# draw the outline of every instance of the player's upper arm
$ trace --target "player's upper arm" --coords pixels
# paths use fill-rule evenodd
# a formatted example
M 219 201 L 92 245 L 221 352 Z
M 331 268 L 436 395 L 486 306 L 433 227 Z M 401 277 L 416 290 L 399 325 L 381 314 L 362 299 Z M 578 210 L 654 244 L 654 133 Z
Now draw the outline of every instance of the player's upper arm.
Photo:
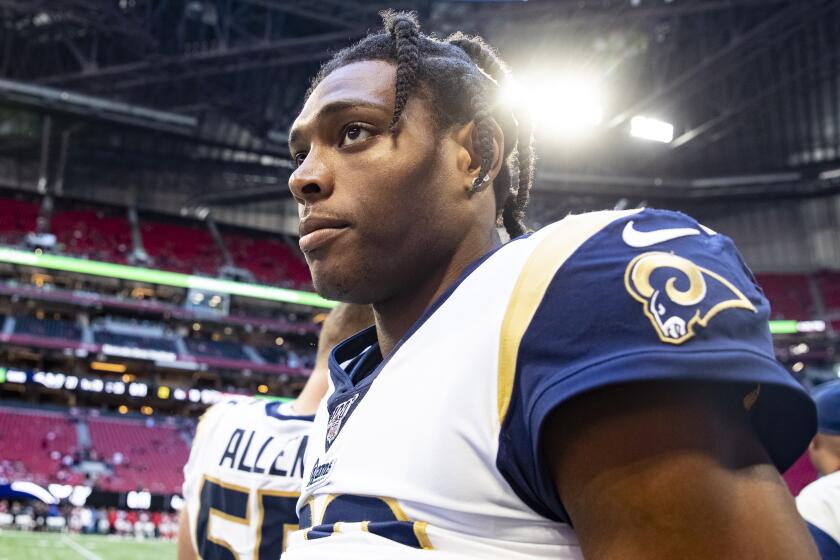
M 800 456 L 816 429 L 814 404 L 788 371 L 775 360 L 769 328 L 769 305 L 728 237 L 710 231 L 683 214 L 648 209 L 635 213 L 599 213 L 575 217 L 570 226 L 545 229 L 531 238 L 540 243 L 520 275 L 502 327 L 499 376 L 501 425 L 497 466 L 519 496 L 538 513 L 559 521 L 569 521 L 570 513 L 555 484 L 556 465 L 549 465 L 544 454 L 557 440 L 549 421 L 577 402 L 603 398 L 600 394 L 617 395 L 603 410 L 606 419 L 623 417 L 638 398 L 654 406 L 660 385 L 674 385 L 674 397 L 688 399 L 672 406 L 670 422 L 677 426 L 716 412 L 714 408 L 702 411 L 693 394 L 694 387 L 709 387 L 703 394 L 713 402 L 720 394 L 740 404 L 738 419 L 755 434 L 734 444 L 761 448 L 765 462 L 783 471 Z M 620 443 L 642 450 L 656 442 L 645 437 L 656 425 L 624 433 L 613 426 L 610 450 Z M 694 434 L 687 430 L 673 431 L 674 441 L 662 441 L 668 445 L 689 445 Z M 692 457 L 716 461 L 708 449 L 696 449 Z M 584 449 L 595 464 L 594 449 Z M 675 410 L 686 408 L 683 418 Z
M 768 458 L 744 411 L 742 395 L 731 388 L 702 383 L 656 382 L 608 388 L 577 397 L 550 415 L 544 427 L 545 458 L 558 494 L 574 526 L 587 560 L 716 559 L 720 558 L 797 560 L 819 558 L 785 484 Z
M 180 512 L 180 516 L 177 546 L 177 560 L 199 560 L 194 548 L 189 525 L 189 517 L 187 508 L 185 505 Z
M 797 508 L 814 540 L 823 560 L 840 560 L 840 529 L 837 522 L 840 517 L 840 503 L 837 489 L 834 487 L 832 477 L 839 476 L 835 474 L 819 479 L 802 490 L 796 498 Z

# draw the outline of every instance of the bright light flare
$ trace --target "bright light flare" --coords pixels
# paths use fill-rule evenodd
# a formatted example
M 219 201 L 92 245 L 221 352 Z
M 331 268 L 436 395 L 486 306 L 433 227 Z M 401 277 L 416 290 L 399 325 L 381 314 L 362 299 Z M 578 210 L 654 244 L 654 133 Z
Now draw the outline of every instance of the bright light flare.
M 509 106 L 527 106 L 536 125 L 543 132 L 547 131 L 562 136 L 578 135 L 600 124 L 603 119 L 603 103 L 601 94 L 595 80 L 574 76 L 563 76 L 555 78 L 543 78 L 507 84 L 502 91 L 503 102 Z
M 637 138 L 650 140 L 665 143 L 670 143 L 674 137 L 674 128 L 673 124 L 653 118 L 642 116 L 636 116 L 631 119 L 630 135 Z

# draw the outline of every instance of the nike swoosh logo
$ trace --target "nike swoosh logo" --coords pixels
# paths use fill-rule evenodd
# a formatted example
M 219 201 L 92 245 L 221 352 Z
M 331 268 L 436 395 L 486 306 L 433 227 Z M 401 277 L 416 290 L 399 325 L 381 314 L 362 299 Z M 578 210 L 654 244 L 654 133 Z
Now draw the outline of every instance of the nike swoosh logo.
M 630 221 L 626 225 L 622 233 L 622 238 L 625 243 L 631 247 L 640 248 L 647 247 L 675 239 L 688 236 L 699 235 L 700 231 L 693 228 L 679 228 L 663 229 L 651 231 L 639 231 L 634 228 L 634 222 Z

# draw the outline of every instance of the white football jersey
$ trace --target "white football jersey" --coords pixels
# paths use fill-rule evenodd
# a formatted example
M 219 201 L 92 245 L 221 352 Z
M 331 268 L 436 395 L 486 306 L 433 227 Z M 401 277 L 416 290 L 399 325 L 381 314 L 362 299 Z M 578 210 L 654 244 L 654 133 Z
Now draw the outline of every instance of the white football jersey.
M 202 560 L 245 558 L 257 560 L 278 560 L 286 544 L 286 535 L 299 526 L 295 506 L 300 491 L 304 455 L 313 418 L 296 414 L 291 404 L 248 398 L 230 398 L 214 405 L 203 416 L 198 426 L 188 462 L 184 469 L 184 495 L 188 510 L 190 534 L 195 549 Z
M 768 325 L 769 306 L 729 240 L 682 214 L 649 209 L 576 215 L 514 240 L 476 262 L 424 313 L 383 361 L 373 327 L 337 345 L 330 358 L 330 388 L 317 413 L 306 454 L 304 484 L 298 507 L 301 528 L 290 536 L 284 560 L 453 558 L 582 559 L 579 544 L 541 454 L 541 430 L 547 415 L 570 398 L 602 386 L 656 379 L 706 380 L 742 384 L 758 432 L 774 461 L 783 468 L 793 462 L 808 443 L 814 427 L 813 403 L 786 370 L 775 361 Z M 777 418 L 785 418 L 785 431 L 778 431 Z
M 823 559 L 840 559 L 840 472 L 835 472 L 816 480 L 803 489 L 796 499 L 797 509 L 805 521 L 819 549 Z

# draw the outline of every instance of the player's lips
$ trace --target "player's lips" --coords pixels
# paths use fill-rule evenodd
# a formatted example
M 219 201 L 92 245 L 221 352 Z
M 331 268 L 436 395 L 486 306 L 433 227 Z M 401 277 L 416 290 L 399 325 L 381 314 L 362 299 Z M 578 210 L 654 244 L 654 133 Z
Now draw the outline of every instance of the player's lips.
M 300 235 L 299 244 L 300 249 L 305 253 L 310 252 L 325 245 L 343 233 L 349 226 L 348 222 L 335 218 L 329 217 L 309 216 L 300 222 L 299 231 Z

